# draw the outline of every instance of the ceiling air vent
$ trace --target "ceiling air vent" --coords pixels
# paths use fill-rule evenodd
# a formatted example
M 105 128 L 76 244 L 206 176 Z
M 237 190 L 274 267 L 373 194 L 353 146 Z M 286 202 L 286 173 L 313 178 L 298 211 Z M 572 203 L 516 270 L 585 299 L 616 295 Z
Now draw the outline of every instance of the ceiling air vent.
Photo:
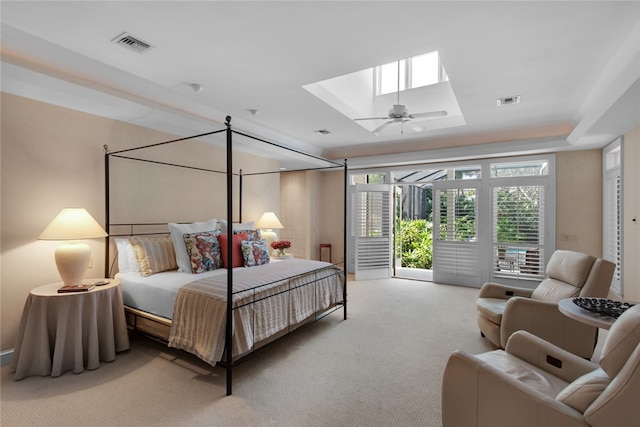
M 121 34 L 112 40 L 112 42 L 125 47 L 131 50 L 141 54 L 155 47 L 130 34 L 126 32 Z
M 509 105 L 516 104 L 520 102 L 520 96 L 518 95 L 519 96 L 514 96 L 497 99 L 497 106 L 504 106 Z

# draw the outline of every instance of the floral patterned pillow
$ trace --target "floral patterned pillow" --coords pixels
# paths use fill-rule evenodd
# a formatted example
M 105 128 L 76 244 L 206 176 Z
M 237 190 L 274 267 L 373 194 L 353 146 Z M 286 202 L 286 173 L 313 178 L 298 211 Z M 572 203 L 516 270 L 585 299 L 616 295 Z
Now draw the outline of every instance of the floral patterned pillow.
M 242 251 L 244 259 L 244 263 L 245 267 L 249 267 L 261 265 L 269 263 L 269 257 L 267 245 L 265 240 L 247 240 L 242 242 Z
M 195 274 L 213 270 L 220 268 L 222 264 L 220 249 L 217 237 L 220 231 L 211 231 L 209 232 L 202 232 L 190 234 L 184 234 L 184 239 L 187 251 L 189 255 L 192 271 Z

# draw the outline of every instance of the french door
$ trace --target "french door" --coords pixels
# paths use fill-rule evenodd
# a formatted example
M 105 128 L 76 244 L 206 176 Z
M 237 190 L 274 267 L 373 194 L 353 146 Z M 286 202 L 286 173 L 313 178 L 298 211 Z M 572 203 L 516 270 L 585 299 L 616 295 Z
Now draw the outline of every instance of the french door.
M 382 184 L 358 184 L 352 187 L 352 212 L 351 233 L 353 252 L 355 280 L 361 280 L 387 278 L 391 277 L 392 271 L 392 203 L 391 186 Z
M 438 283 L 462 285 L 472 287 L 480 287 L 482 283 L 482 277 L 480 261 L 480 247 L 481 243 L 478 232 L 479 214 L 479 185 L 473 182 L 464 181 L 452 181 L 434 182 L 433 268 L 433 280 Z
M 548 257 L 555 250 L 555 156 L 548 155 L 543 157 L 531 156 L 503 159 L 492 159 L 449 166 L 433 167 L 424 170 L 408 169 L 388 172 L 391 179 L 385 181 L 393 184 L 396 190 L 396 207 L 392 208 L 393 197 L 390 184 L 361 184 L 351 186 L 351 236 L 350 271 L 356 272 L 356 277 L 388 277 L 392 274 L 413 279 L 428 280 L 424 276 L 418 277 L 412 270 L 430 271 L 433 282 L 478 287 L 487 281 L 491 281 L 525 287 L 535 287 L 543 277 Z M 407 228 L 407 236 L 402 235 L 402 225 L 408 221 L 422 222 Z M 423 245 L 418 249 L 433 249 L 415 254 L 415 244 Z M 407 249 L 403 246 L 404 238 L 412 235 Z

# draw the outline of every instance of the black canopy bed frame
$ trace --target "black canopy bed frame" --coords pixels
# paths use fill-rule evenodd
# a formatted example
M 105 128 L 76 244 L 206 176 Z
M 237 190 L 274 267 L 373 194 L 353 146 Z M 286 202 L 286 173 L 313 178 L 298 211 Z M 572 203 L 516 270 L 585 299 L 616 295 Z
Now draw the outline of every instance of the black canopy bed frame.
M 231 125 L 231 117 L 227 115 L 224 129 L 147 145 L 110 152 L 108 146 L 104 145 L 105 191 L 105 217 L 106 229 L 110 236 L 105 239 L 105 277 L 111 277 L 112 256 L 110 254 L 111 246 L 110 237 L 168 234 L 164 231 L 160 232 L 157 228 L 168 224 L 159 222 L 111 223 L 111 215 L 110 160 L 116 158 L 199 171 L 226 175 L 226 213 L 228 229 L 232 230 L 234 211 L 234 197 L 238 197 L 238 222 L 242 223 L 242 193 L 244 176 L 282 173 L 282 170 L 243 173 L 241 169 L 237 174 L 233 170 L 234 135 L 239 135 L 257 143 L 266 144 L 271 147 L 322 163 L 328 166 L 299 168 L 294 171 L 342 169 L 344 173 L 343 245 L 344 250 L 342 268 L 339 273 L 343 275 L 342 301 L 320 313 L 315 313 L 315 321 L 341 308 L 343 312 L 343 319 L 347 320 L 347 289 L 346 270 L 347 248 L 347 161 L 340 163 L 300 151 L 235 130 Z M 223 133 L 226 133 L 226 170 L 222 171 L 187 165 L 153 160 L 132 155 L 134 151 L 173 144 Z M 232 395 L 233 366 L 239 360 L 234 360 L 232 339 L 234 328 L 234 305 L 234 268 L 226 268 L 226 306 L 224 348 L 224 358 L 216 364 L 226 369 L 226 395 Z M 160 334 L 153 326 L 149 328 L 148 323 L 144 333 L 157 337 L 164 341 L 164 333 L 171 328 L 171 320 L 157 316 L 129 307 L 124 307 L 133 322 L 133 329 L 137 328 L 136 324 L 141 319 L 146 322 L 156 323 Z M 226 247 L 230 266 L 233 260 L 232 239 L 228 237 Z M 233 181 L 235 176 L 239 179 L 238 194 L 234 194 Z M 124 228 L 126 232 L 112 231 Z M 147 228 L 152 231 L 135 231 Z M 288 330 L 277 336 L 289 334 Z M 266 286 L 263 284 L 255 287 Z M 290 292 L 285 290 L 280 293 Z

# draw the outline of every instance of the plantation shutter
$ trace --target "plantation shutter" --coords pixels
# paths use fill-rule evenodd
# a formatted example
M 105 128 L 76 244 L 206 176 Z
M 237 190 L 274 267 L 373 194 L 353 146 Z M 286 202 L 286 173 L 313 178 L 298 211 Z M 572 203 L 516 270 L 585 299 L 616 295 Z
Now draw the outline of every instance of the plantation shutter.
M 624 295 L 621 277 L 621 250 L 622 228 L 621 214 L 622 210 L 622 182 L 620 161 L 621 161 L 620 143 L 617 141 L 604 149 L 604 165 L 603 204 L 604 208 L 603 215 L 603 254 L 604 258 L 616 264 L 616 268 L 612 280 L 610 291 L 622 299 Z
M 392 266 L 391 261 L 391 191 L 388 185 L 365 184 L 356 186 L 352 201 L 353 206 L 352 225 L 352 231 L 355 242 L 355 280 L 361 280 L 391 277 Z
M 479 287 L 481 283 L 479 259 L 479 245 L 477 232 L 478 216 L 477 196 L 478 190 L 474 187 L 469 187 L 465 182 L 461 188 L 443 188 L 447 186 L 455 186 L 459 183 L 434 183 L 434 205 L 435 209 L 434 222 L 434 239 L 433 278 L 434 282 Z
M 543 279 L 546 256 L 545 251 L 545 185 L 512 185 L 493 185 L 492 195 L 493 237 L 493 278 L 499 278 L 539 280 Z

